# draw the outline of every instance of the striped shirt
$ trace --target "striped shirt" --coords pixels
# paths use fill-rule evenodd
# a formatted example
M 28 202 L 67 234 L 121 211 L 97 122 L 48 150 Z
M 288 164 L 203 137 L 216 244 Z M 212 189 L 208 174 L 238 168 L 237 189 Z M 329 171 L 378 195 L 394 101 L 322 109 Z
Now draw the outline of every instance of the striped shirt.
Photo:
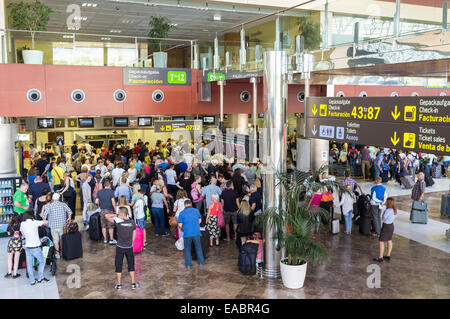
M 411 199 L 418 201 L 423 193 L 425 192 L 426 183 L 425 183 L 424 179 L 418 179 L 413 188 L 412 191 Z
M 43 216 L 43 220 L 48 220 L 49 224 L 47 225 L 52 229 L 58 229 L 63 228 L 68 218 L 71 216 L 72 212 L 66 203 L 59 201 L 54 201 L 48 205 L 45 209 Z

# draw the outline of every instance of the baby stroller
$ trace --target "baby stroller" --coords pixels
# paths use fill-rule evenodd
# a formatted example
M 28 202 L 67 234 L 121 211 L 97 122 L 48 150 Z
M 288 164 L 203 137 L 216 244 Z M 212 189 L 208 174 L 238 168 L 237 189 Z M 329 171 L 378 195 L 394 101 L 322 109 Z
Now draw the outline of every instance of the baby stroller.
M 54 245 L 52 241 L 49 237 L 45 236 L 41 238 L 41 247 L 43 254 L 45 263 L 50 266 L 50 273 L 54 276 L 55 276 L 57 269 L 55 250 Z M 33 266 L 36 271 L 39 264 L 36 258 L 34 258 L 33 262 Z M 27 274 L 27 279 L 28 277 L 28 272 Z

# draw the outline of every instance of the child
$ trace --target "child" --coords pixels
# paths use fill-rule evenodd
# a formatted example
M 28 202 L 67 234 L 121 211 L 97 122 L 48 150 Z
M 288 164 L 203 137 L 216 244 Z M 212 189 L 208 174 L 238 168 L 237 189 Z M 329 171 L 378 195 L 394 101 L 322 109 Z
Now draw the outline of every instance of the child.
M 342 206 L 342 210 L 344 215 L 345 225 L 345 233 L 349 235 L 351 234 L 352 222 L 353 207 L 353 203 L 355 202 L 354 198 L 351 193 L 343 193 L 342 196 L 341 200 L 338 205 L 333 205 L 333 207 L 337 207 Z M 352 187 L 349 183 L 346 187 L 349 192 L 351 192 Z
M 147 242 L 146 238 L 147 238 L 145 229 L 146 223 L 146 217 L 145 206 L 147 205 L 148 199 L 146 195 L 146 190 L 144 189 L 139 189 L 138 193 L 138 198 L 139 198 L 134 205 L 134 215 L 136 222 L 137 226 L 143 230 L 144 236 L 144 246 L 147 246 Z
M 382 262 L 385 260 L 390 261 L 391 257 L 390 257 L 392 250 L 392 238 L 394 230 L 394 221 L 397 214 L 397 209 L 395 204 L 395 200 L 391 197 L 388 197 L 386 204 L 386 210 L 384 211 L 382 219 L 383 223 L 379 239 L 379 246 L 380 252 L 378 258 L 374 258 L 373 260 L 378 262 Z M 384 242 L 388 242 L 388 248 L 387 255 L 383 257 L 384 253 Z
M 20 228 L 21 218 L 19 214 L 15 213 L 13 216 L 12 220 L 8 226 L 7 231 L 8 229 L 8 234 L 13 236 L 9 241 L 7 246 L 8 254 L 8 273 L 3 277 L 7 278 L 11 276 L 15 279 L 21 275 L 16 272 L 18 271 L 20 255 L 22 250 L 22 239 L 20 235 Z M 14 270 L 12 275 L 13 266 L 13 256 L 14 258 Z
M 250 242 L 258 244 L 258 249 L 256 259 L 256 263 L 262 263 L 264 262 L 263 253 L 263 247 L 264 241 L 261 237 L 261 233 L 257 232 L 255 232 L 252 239 L 247 240 L 247 242 Z
M 105 217 L 109 222 L 113 223 L 117 229 L 117 238 L 115 262 L 115 268 L 117 283 L 115 286 L 116 291 L 122 289 L 121 278 L 122 274 L 123 260 L 124 256 L 126 257 L 131 280 L 131 289 L 136 289 L 138 285 L 135 281 L 135 271 L 134 262 L 133 245 L 136 235 L 136 223 L 128 217 L 128 211 L 124 208 L 120 208 L 118 215 L 114 214 L 106 214 Z
M 101 209 L 99 208 L 96 209 L 94 203 L 92 202 L 90 202 L 87 207 L 87 223 L 86 230 L 90 229 L 89 228 L 89 224 L 90 218 L 94 213 L 99 212 L 100 212 Z

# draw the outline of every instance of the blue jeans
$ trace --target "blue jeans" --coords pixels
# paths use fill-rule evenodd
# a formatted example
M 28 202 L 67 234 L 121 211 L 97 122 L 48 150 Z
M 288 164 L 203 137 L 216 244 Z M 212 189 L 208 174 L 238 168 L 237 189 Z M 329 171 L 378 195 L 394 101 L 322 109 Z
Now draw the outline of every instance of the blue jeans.
M 165 235 L 166 233 L 165 228 L 165 224 L 164 217 L 165 219 L 164 212 L 164 208 L 160 208 L 152 207 L 152 211 L 154 216 L 155 229 L 155 233 L 158 235 Z
M 375 175 L 374 173 L 375 177 L 374 175 L 375 178 L 380 176 L 381 173 L 379 168 L 378 165 L 375 164 Z
M 350 232 L 352 227 L 352 210 L 348 212 L 347 215 L 344 215 L 345 226 L 346 232 Z
M 351 158 L 350 156 L 349 161 L 350 171 L 352 176 L 355 175 L 355 166 L 356 160 L 355 158 Z
M 191 254 L 191 247 L 193 243 L 195 248 L 195 249 L 199 264 L 199 265 L 203 265 L 204 263 L 204 256 L 203 256 L 201 243 L 199 234 L 198 236 L 187 237 L 183 237 L 184 241 L 185 262 L 185 265 L 189 267 L 190 266 L 192 261 Z
M 38 268 L 38 279 L 36 280 L 41 281 L 43 278 L 43 273 L 45 265 L 45 262 L 44 257 L 42 251 L 40 247 L 36 247 L 38 248 L 25 248 L 26 256 L 27 272 L 29 277 L 30 283 L 36 282 L 35 281 L 34 271 L 33 264 L 33 258 L 37 259 L 39 263 Z

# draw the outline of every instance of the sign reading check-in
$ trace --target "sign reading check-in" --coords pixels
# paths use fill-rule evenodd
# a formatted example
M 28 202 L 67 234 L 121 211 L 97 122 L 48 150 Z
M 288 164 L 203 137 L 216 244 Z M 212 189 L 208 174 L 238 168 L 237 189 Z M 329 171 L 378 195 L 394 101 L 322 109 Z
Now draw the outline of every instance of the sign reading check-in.
M 191 85 L 191 69 L 183 69 L 161 68 L 123 68 L 123 84 L 126 85 L 187 85 L 187 86 Z
M 335 98 L 322 97 L 318 98 L 307 98 L 306 105 L 306 137 L 327 139 L 352 143 L 373 145 L 438 154 L 450 154 L 450 97 L 395 97 Z
M 154 124 L 154 132 L 157 133 L 173 132 L 188 131 L 202 131 L 202 121 L 200 120 L 188 120 L 184 121 L 155 121 Z

